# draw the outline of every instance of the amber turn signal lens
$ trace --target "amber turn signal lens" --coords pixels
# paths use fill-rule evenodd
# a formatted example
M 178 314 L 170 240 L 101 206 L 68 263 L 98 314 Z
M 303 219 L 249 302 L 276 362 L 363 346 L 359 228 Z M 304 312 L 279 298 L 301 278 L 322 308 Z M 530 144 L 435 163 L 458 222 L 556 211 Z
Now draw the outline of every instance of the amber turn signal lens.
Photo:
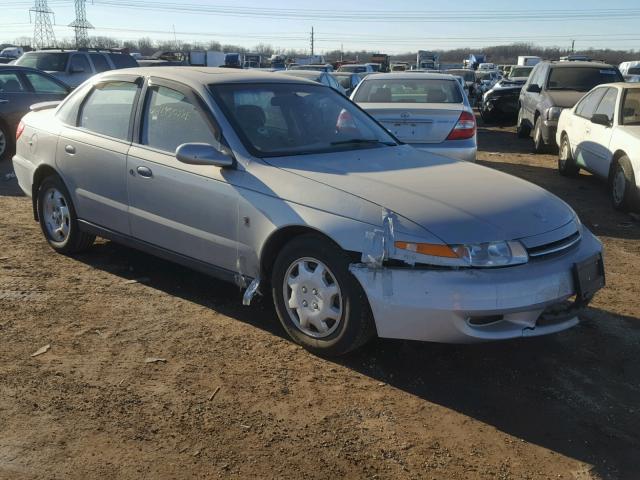
M 395 241 L 395 246 L 396 248 L 430 256 L 452 258 L 459 258 L 459 255 L 447 245 L 432 244 L 424 243 L 415 243 L 399 241 Z

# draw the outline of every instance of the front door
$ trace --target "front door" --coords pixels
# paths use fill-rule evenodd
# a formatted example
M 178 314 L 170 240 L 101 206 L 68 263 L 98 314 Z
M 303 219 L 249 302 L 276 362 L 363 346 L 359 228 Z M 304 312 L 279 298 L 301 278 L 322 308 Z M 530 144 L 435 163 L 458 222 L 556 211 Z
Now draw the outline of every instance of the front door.
M 585 162 L 589 170 L 602 177 L 608 177 L 610 165 L 610 161 L 614 153 L 609 151 L 609 146 L 613 130 L 615 108 L 618 96 L 618 89 L 614 88 L 607 88 L 605 93 L 593 114 L 605 115 L 609 120 L 609 125 L 602 125 L 591 122 L 587 125 L 586 132 L 586 137 L 584 147 Z
M 81 105 L 75 125 L 67 125 L 62 128 L 57 146 L 56 161 L 72 195 L 79 218 L 120 233 L 129 234 L 126 157 L 131 143 L 131 128 L 133 115 L 140 91 L 140 81 L 135 77 L 128 76 L 120 80 L 109 80 L 94 86 Z
M 165 249 L 233 272 L 237 271 L 238 192 L 231 183 L 240 172 L 232 169 L 224 170 L 214 166 L 189 165 L 179 162 L 175 155 L 177 147 L 185 143 L 206 143 L 220 147 L 220 131 L 199 98 L 187 87 L 169 82 L 152 80 L 147 91 L 138 135 L 129 153 L 127 162 L 131 233 L 135 238 Z

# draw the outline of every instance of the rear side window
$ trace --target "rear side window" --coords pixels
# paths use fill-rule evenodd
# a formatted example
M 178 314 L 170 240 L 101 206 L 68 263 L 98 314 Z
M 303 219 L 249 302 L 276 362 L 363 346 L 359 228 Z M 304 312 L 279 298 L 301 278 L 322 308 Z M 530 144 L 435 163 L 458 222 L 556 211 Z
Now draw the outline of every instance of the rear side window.
M 41 74 L 33 72 L 24 73 L 31 84 L 35 92 L 41 94 L 64 94 L 68 93 L 66 89 L 61 85 L 50 79 Z
M 609 88 L 604 95 L 600 103 L 596 109 L 594 113 L 597 114 L 603 114 L 607 116 L 609 120 L 609 122 L 613 122 L 616 103 L 617 97 L 617 89 L 613 88 Z
M 134 58 L 127 54 L 119 53 L 108 53 L 109 57 L 114 65 L 116 69 L 131 68 L 138 67 L 138 63 Z
M 597 106 L 602 98 L 604 94 L 607 89 L 603 88 L 598 88 L 587 95 L 581 100 L 576 109 L 576 115 L 586 118 L 590 120 L 593 115 Z
M 634 88 L 626 91 L 624 100 L 622 106 L 622 125 L 640 125 L 640 88 Z
M 111 69 L 104 55 L 97 53 L 91 53 L 90 57 L 97 73 L 100 73 Z
M 0 95 L 3 94 L 24 92 L 25 89 L 16 73 L 6 72 L 0 72 Z
M 138 91 L 138 85 L 132 82 L 114 81 L 96 85 L 86 99 L 81 109 L 79 126 L 93 132 L 123 140 L 127 140 L 129 131 L 131 117 Z
M 176 90 L 161 86 L 151 87 L 147 97 L 142 133 L 142 144 L 164 151 L 174 153 L 179 145 L 186 143 L 206 143 L 220 149 L 219 142 L 216 135 L 203 115 L 199 107 L 195 105 L 182 93 Z
M 81 73 L 85 72 L 90 73 L 92 72 L 88 60 L 84 54 L 74 54 L 71 59 L 71 73 Z

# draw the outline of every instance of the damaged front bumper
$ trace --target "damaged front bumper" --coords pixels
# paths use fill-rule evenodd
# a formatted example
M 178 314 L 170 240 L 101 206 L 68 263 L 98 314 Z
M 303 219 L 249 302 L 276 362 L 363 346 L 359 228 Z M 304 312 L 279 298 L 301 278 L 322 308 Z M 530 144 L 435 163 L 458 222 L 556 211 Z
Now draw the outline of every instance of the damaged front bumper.
M 378 267 L 361 263 L 352 265 L 350 270 L 362 286 L 369 300 L 379 337 L 450 343 L 465 343 L 544 335 L 561 331 L 578 324 L 578 312 L 587 302 L 583 300 L 565 305 L 577 292 L 574 276 L 575 265 L 601 252 L 601 243 L 586 229 L 582 241 L 569 251 L 543 259 L 537 259 L 523 265 L 502 268 L 434 269 Z

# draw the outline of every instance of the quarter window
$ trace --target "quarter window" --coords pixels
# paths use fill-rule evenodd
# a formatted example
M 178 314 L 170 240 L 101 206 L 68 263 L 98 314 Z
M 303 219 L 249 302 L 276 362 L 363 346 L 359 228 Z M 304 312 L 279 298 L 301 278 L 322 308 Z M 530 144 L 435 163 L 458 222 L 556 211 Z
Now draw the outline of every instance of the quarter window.
M 67 90 L 63 86 L 48 78 L 38 73 L 25 73 L 27 78 L 33 87 L 34 91 L 41 94 L 66 94 Z
M 123 81 L 114 81 L 97 85 L 88 96 L 81 110 L 79 126 L 93 132 L 124 140 L 128 140 L 128 135 L 131 117 L 138 90 L 137 84 Z
M 203 115 L 202 111 L 188 99 L 186 95 L 176 90 L 161 86 L 152 87 L 148 95 L 142 131 L 142 144 L 161 150 L 173 153 L 183 143 L 206 143 L 220 149 L 219 140 Z
M 584 118 L 590 119 L 595 111 L 596 107 L 599 103 L 607 89 L 603 88 L 598 88 L 587 95 L 581 100 L 576 109 L 576 115 L 580 116 Z
M 614 118 L 615 107 L 617 98 L 617 89 L 613 88 L 609 88 L 604 95 L 600 103 L 595 111 L 595 114 L 602 114 L 607 115 L 610 123 L 612 123 Z

